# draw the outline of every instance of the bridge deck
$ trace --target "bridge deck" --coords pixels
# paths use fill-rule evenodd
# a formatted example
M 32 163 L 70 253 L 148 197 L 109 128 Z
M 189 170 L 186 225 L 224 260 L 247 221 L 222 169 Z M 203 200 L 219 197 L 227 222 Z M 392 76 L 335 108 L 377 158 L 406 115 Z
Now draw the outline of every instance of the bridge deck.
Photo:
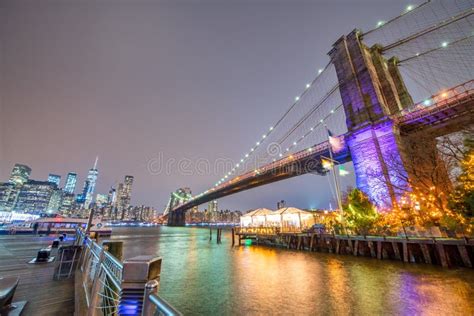
M 329 157 L 329 144 L 327 140 L 310 148 L 306 148 L 260 167 L 256 170 L 235 176 L 221 184 L 208 190 L 189 201 L 179 205 L 169 211 L 168 225 L 184 225 L 185 220 L 184 212 L 191 208 L 219 198 L 256 187 L 311 172 L 321 174 L 325 172 L 320 160 L 322 156 Z M 431 136 L 437 137 L 461 130 L 463 126 L 468 126 L 474 123 L 474 80 L 470 80 L 464 83 L 439 93 L 429 99 L 430 105 L 425 105 L 423 101 L 391 117 L 400 129 L 401 134 L 405 135 L 414 133 L 421 130 L 430 131 Z M 346 147 L 340 152 L 334 154 L 334 159 L 340 163 L 351 161 L 350 150 Z M 347 137 L 351 133 L 347 133 L 338 137 Z
M 44 237 L 15 235 L 17 236 L 0 236 L 0 276 L 16 276 L 20 277 L 20 281 L 14 297 L 12 301 L 29 301 L 23 311 L 23 315 L 74 315 L 74 287 L 73 278 L 66 280 L 57 281 L 53 280 L 54 262 L 50 263 L 36 264 L 28 264 L 27 262 L 34 258 L 38 250 L 51 244 L 54 237 Z M 56 256 L 57 250 L 53 249 L 51 256 Z

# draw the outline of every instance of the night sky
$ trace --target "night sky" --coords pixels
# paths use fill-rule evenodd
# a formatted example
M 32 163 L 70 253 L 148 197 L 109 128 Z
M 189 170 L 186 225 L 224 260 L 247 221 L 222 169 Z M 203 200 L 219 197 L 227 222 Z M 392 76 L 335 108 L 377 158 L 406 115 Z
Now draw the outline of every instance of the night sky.
M 131 203 L 150 205 L 163 210 L 171 191 L 183 186 L 189 186 L 195 194 L 204 191 L 220 179 L 222 174 L 195 175 L 181 174 L 174 167 L 154 175 L 148 168 L 150 159 L 196 159 L 239 158 L 288 108 L 292 100 L 328 61 L 327 53 L 336 40 L 356 27 L 365 30 L 372 28 L 380 20 L 386 20 L 401 13 L 410 2 L 393 0 L 277 1 L 39 1 L 0 1 L 0 181 L 6 181 L 15 162 L 28 164 L 33 170 L 32 179 L 46 179 L 49 173 L 62 174 L 62 185 L 67 172 L 74 171 L 79 174 L 77 190 L 81 189 L 88 170 L 99 155 L 97 193 L 107 193 L 109 187 L 128 174 L 135 176 Z M 285 199 L 289 205 L 300 207 L 327 207 L 331 196 L 328 177 L 306 175 L 255 189 L 219 200 L 219 208 L 247 210 L 258 207 L 275 208 L 278 200 Z M 344 178 L 343 187 L 353 182 L 353 177 Z

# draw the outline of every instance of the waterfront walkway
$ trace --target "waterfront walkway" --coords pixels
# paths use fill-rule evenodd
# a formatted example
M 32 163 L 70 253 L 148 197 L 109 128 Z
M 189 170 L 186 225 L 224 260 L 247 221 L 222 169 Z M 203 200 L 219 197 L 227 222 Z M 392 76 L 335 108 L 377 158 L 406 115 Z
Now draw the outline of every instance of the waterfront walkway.
M 36 264 L 28 264 L 31 259 L 35 258 L 38 250 L 46 247 L 51 244 L 55 237 L 47 237 L 15 235 L 16 236 L 0 236 L 0 276 L 16 276 L 20 277 L 20 281 L 14 297 L 13 302 L 26 300 L 28 303 L 23 311 L 23 315 L 34 315 L 38 316 L 47 315 L 74 315 L 74 278 L 58 281 L 53 280 L 53 275 L 55 262 Z M 53 249 L 50 256 L 56 256 L 58 249 Z

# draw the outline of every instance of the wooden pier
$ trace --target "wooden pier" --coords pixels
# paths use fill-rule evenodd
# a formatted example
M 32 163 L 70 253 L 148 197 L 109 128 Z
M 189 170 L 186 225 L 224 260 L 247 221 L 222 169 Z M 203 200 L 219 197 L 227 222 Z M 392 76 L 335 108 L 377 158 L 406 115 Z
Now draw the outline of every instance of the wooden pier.
M 474 238 L 468 238 L 455 239 L 451 238 L 430 238 L 412 237 L 408 238 L 396 237 L 334 235 L 326 234 L 295 232 L 281 232 L 275 228 L 265 228 L 234 228 L 232 240 L 238 240 L 238 245 L 242 245 L 242 240 L 250 239 L 258 245 L 264 245 L 282 247 L 289 249 L 304 250 L 312 252 L 322 252 L 333 253 L 337 255 L 348 255 L 370 257 L 380 260 L 397 260 L 409 263 L 422 263 L 438 265 L 445 267 L 462 267 L 473 268 L 474 258 Z
M 148 316 L 157 315 L 181 316 L 180 312 L 158 295 L 162 259 L 159 257 L 142 255 L 121 261 L 122 253 L 122 241 L 102 241 L 101 245 L 82 230 L 77 230 L 75 235 L 65 239 L 54 235 L 47 237 L 20 235 L 0 236 L 0 277 L 19 277 L 19 284 L 13 296 L 13 305 L 17 302 L 27 303 L 22 311 L 22 315 L 117 315 L 128 314 L 133 309 L 135 315 Z M 51 246 L 49 261 L 40 263 L 28 263 L 37 257 L 39 250 Z M 13 314 L 7 315 L 19 315 L 21 308 L 11 310 Z M 41 254 L 48 254 L 44 249 Z
M 0 277 L 5 276 L 18 276 L 20 280 L 14 296 L 13 301 L 28 301 L 22 315 L 34 315 L 38 316 L 47 315 L 74 315 L 74 281 L 72 278 L 59 281 L 53 279 L 55 262 L 47 263 L 30 264 L 29 261 L 36 257 L 38 250 L 52 244 L 55 237 L 44 237 L 24 235 L 16 235 L 14 236 L 0 236 Z M 57 249 L 53 249 L 51 256 L 56 256 Z

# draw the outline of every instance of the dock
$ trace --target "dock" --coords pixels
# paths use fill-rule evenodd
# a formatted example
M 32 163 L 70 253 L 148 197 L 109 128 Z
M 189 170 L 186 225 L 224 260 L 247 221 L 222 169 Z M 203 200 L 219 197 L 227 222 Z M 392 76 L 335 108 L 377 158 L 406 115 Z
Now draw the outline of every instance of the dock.
M 33 264 L 27 263 L 31 260 L 36 257 L 38 250 L 52 244 L 56 236 L 43 237 L 30 235 L 18 235 L 10 236 L 0 236 L 0 276 L 18 276 L 20 279 L 18 287 L 16 290 L 13 301 L 28 301 L 22 315 L 34 315 L 38 316 L 49 315 L 63 315 L 65 316 L 74 314 L 74 282 L 73 278 L 58 281 L 53 279 L 55 262 Z M 56 257 L 57 249 L 53 249 L 51 255 Z
M 19 277 L 19 283 L 13 298 L 13 303 L 27 301 L 21 314 L 38 316 L 53 315 L 116 315 L 129 314 L 133 310 L 133 315 L 150 316 L 154 315 L 181 316 L 180 312 L 158 295 L 162 258 L 153 256 L 138 256 L 122 261 L 122 241 L 99 240 L 80 229 L 73 235 L 69 235 L 66 239 L 53 235 L 49 236 L 19 235 L 0 236 L 0 277 Z M 36 258 L 39 250 L 54 244 L 60 248 L 51 247 L 50 261 L 41 263 L 28 263 Z M 17 310 L 13 315 L 19 315 Z
M 232 245 L 237 240 L 239 247 L 243 240 L 249 240 L 258 245 L 264 245 L 304 251 L 332 253 L 336 255 L 347 255 L 369 257 L 380 260 L 396 260 L 408 263 L 420 263 L 438 265 L 446 268 L 451 267 L 460 267 L 473 268 L 474 256 L 474 238 L 440 238 L 365 236 L 343 235 L 296 232 L 282 232 L 272 227 L 265 227 L 253 228 L 234 228 L 232 232 Z

